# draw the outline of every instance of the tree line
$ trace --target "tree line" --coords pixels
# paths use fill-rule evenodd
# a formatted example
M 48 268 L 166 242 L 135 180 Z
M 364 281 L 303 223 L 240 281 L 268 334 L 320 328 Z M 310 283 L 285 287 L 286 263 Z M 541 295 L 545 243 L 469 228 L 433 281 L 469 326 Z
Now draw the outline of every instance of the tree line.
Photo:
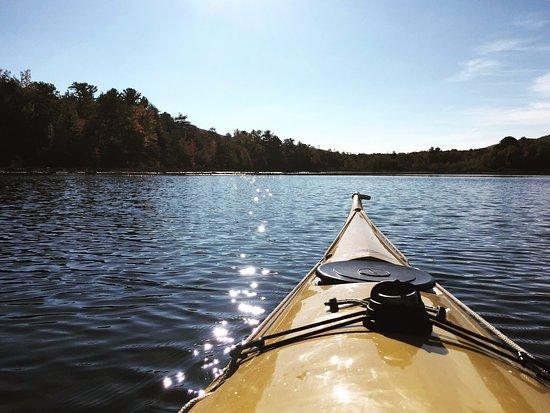
M 236 129 L 233 134 L 220 135 L 213 129 L 205 130 L 192 125 L 184 115 L 173 116 L 160 111 L 135 89 L 129 88 L 120 91 L 113 89 L 100 93 L 95 85 L 74 81 L 65 93 L 59 92 L 53 84 L 32 80 L 29 70 L 23 72 L 17 77 L 0 68 L 0 167 L 4 169 L 45 168 L 100 170 L 199 171 L 266 171 L 355 172 L 359 173 L 386 172 L 481 173 L 485 172 L 524 173 L 537 173 L 550 172 L 550 135 L 537 139 L 505 137 L 498 144 L 480 149 L 443 151 L 438 148 L 409 153 L 373 154 L 357 154 L 319 149 L 288 138 L 281 139 L 270 131 L 253 130 L 249 132 Z

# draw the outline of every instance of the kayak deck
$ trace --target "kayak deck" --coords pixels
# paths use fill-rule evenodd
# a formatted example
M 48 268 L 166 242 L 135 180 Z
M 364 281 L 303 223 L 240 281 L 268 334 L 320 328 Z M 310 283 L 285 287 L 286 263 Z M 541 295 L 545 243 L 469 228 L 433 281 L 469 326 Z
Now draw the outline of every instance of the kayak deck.
M 442 406 L 451 411 L 545 411 L 549 408 L 548 388 L 525 373 L 488 354 L 486 350 L 467 343 L 450 333 L 434 328 L 433 338 L 426 342 L 421 338 L 401 336 L 391 337 L 369 331 L 359 324 L 260 354 L 242 363 L 234 374 L 215 391 L 196 405 L 199 411 L 342 411 L 383 411 L 407 409 L 413 411 L 442 411 Z M 364 298 L 369 296 L 372 285 L 361 283 L 347 285 L 317 286 L 311 281 L 298 290 L 291 304 L 278 314 L 272 324 L 258 335 L 285 330 L 333 317 L 322 304 L 332 298 Z M 434 294 L 422 293 L 423 299 L 428 305 L 448 307 L 448 320 L 482 334 L 487 334 L 436 286 Z M 352 308 L 340 312 L 353 312 Z
M 550 407 L 549 388 L 521 367 L 449 332 L 435 326 L 430 338 L 373 332 L 357 323 L 250 356 L 239 364 L 233 374 L 219 377 L 207 388 L 205 397 L 194 405 L 193 411 L 203 412 L 296 411 L 390 411 L 396 410 L 427 411 L 548 411 Z M 364 213 L 359 199 L 354 198 L 354 206 L 342 230 L 323 258 L 256 330 L 247 341 L 335 317 L 324 304 L 330 299 L 364 299 L 370 296 L 374 281 L 320 286 L 315 271 L 320 264 L 332 261 L 371 257 L 407 267 L 409 262 L 376 228 Z M 447 320 L 487 337 L 496 338 L 479 319 L 447 291 L 436 284 L 432 290 L 420 292 L 425 305 L 447 307 Z M 357 306 L 340 309 L 338 316 L 357 311 Z

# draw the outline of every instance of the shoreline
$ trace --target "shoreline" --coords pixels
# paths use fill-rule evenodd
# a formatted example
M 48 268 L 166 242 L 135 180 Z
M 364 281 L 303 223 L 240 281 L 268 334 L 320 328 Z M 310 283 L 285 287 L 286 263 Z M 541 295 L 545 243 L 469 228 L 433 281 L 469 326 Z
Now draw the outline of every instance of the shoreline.
M 111 175 L 134 176 L 146 175 L 151 176 L 231 176 L 246 175 L 269 176 L 550 176 L 550 171 L 546 171 L 525 173 L 519 171 L 501 172 L 494 171 L 480 172 L 403 172 L 387 171 L 373 172 L 337 171 L 322 172 L 300 171 L 293 172 L 271 171 L 160 171 L 113 170 L 84 170 L 44 169 L 38 168 L 36 169 L 14 170 L 4 170 L 0 169 L 0 176 L 5 175 Z

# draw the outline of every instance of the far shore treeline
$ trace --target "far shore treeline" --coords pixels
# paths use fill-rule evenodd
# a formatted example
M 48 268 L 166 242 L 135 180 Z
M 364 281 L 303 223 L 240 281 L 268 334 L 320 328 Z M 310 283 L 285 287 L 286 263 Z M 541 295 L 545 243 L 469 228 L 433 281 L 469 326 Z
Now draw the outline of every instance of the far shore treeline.
M 505 137 L 496 145 L 480 149 L 442 151 L 437 147 L 422 152 L 382 154 L 352 154 L 320 149 L 289 139 L 282 140 L 269 131 L 253 130 L 249 132 L 237 130 L 232 134 L 220 135 L 214 129 L 204 130 L 192 125 L 183 114 L 174 117 L 165 112 L 161 112 L 132 87 L 121 91 L 113 89 L 98 94 L 98 87 L 85 83 L 74 82 L 65 93 L 60 93 L 52 84 L 31 80 L 30 71 L 21 72 L 20 77 L 12 76 L 10 72 L 0 69 L 0 169 L 9 170 L 44 168 L 86 170 L 189 171 L 272 171 L 293 172 L 297 171 L 375 173 L 385 172 L 402 173 L 428 172 L 437 173 L 550 173 L 550 135 L 535 139 Z

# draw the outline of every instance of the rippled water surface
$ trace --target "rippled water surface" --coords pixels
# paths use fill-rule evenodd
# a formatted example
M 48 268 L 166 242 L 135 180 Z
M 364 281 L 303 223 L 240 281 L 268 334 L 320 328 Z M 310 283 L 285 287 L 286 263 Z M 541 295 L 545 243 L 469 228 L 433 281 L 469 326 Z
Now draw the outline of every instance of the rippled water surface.
M 55 176 L 0 176 L 0 411 L 64 410 L 175 411 L 212 379 L 228 358 L 224 353 L 234 340 L 242 340 L 316 262 L 339 231 L 350 206 L 350 193 L 359 190 L 374 196 L 365 206 L 372 219 L 416 266 L 429 271 L 452 292 L 527 349 L 550 362 L 550 178 L 546 177 L 258 176 L 104 176 L 59 175 Z

